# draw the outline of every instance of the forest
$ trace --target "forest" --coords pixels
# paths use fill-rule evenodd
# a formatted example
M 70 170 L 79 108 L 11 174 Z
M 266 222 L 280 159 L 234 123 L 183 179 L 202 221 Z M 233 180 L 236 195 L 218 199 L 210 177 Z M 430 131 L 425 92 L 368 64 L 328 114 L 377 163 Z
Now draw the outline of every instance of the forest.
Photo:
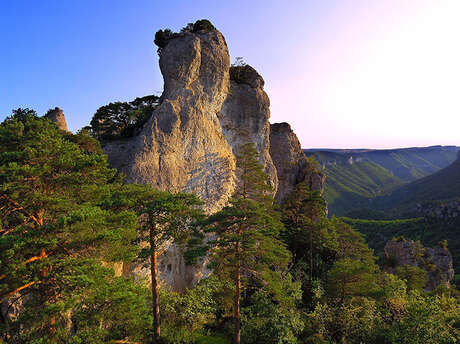
M 389 258 L 377 257 L 354 225 L 372 229 L 381 223 L 366 223 L 327 216 L 327 205 L 319 192 L 310 190 L 307 184 L 301 182 L 280 205 L 273 200 L 271 187 L 253 143 L 244 145 L 236 160 L 241 182 L 226 207 L 212 214 L 204 213 L 200 199 L 192 194 L 160 191 L 148 185 L 127 183 L 123 175 L 110 167 L 95 133 L 86 128 L 75 134 L 61 130 L 48 119 L 29 109 L 17 109 L 0 124 L 0 292 L 2 308 L 0 320 L 0 344 L 84 343 L 271 343 L 275 344 L 311 343 L 457 343 L 460 336 L 460 295 L 454 286 L 441 284 L 434 290 L 426 290 L 426 271 L 419 268 L 401 268 L 392 273 L 386 268 Z M 178 292 L 162 281 L 157 266 L 165 245 L 172 242 L 183 252 L 188 266 L 205 265 L 209 271 L 194 287 Z M 119 271 L 119 265 L 139 265 L 149 272 L 137 277 Z M 138 123 L 130 119 L 122 129 L 135 128 Z M 158 100 L 148 98 L 145 107 Z

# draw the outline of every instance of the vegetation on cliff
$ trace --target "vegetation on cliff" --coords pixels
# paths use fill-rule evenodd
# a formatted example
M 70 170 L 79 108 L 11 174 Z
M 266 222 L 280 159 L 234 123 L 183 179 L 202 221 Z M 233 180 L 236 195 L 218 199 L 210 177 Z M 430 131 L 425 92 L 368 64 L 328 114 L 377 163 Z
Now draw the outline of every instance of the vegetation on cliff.
M 85 128 L 96 138 L 102 140 L 109 140 L 132 137 L 137 133 L 151 116 L 154 110 L 159 105 L 159 97 L 152 95 L 140 97 L 130 102 L 116 102 L 100 107 L 93 116 L 89 126 Z
M 193 23 L 189 23 L 181 29 L 180 33 L 173 32 L 169 29 L 162 30 L 158 30 L 155 34 L 154 43 L 159 47 L 159 51 L 166 46 L 169 41 L 174 38 L 179 37 L 180 34 L 187 32 L 195 33 L 201 31 L 212 31 L 216 29 L 210 21 L 206 19 L 202 19 Z

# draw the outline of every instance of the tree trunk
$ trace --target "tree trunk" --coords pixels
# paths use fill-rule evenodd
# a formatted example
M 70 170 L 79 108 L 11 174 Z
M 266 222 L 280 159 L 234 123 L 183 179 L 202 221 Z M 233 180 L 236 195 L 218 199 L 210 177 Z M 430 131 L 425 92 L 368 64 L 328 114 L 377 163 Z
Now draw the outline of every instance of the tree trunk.
M 154 338 L 154 343 L 158 342 L 160 335 L 160 319 L 159 296 L 159 289 L 157 271 L 157 256 L 154 243 L 154 235 L 153 230 L 150 230 L 150 243 L 152 251 L 151 258 L 151 277 L 152 301 L 153 299 L 152 308 L 153 316 Z
M 241 276 L 240 269 L 240 265 L 239 258 L 236 266 L 235 281 L 235 289 L 234 310 L 234 324 L 235 328 L 234 339 L 234 344 L 240 344 L 240 292 L 241 294 L 240 285 Z M 239 245 L 237 243 L 237 250 Z
M 55 314 L 53 314 L 50 319 L 50 329 L 49 329 L 51 337 L 51 341 L 50 342 L 54 344 L 55 343 L 57 343 L 56 332 L 57 332 L 56 327 L 56 318 Z

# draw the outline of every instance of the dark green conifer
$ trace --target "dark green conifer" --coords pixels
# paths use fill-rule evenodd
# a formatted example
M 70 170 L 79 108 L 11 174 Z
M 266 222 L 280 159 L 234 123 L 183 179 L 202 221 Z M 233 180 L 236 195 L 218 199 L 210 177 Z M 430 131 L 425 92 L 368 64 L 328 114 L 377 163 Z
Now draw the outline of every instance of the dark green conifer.
M 281 222 L 273 210 L 274 202 L 270 195 L 271 188 L 268 182 L 268 178 L 259 162 L 258 155 L 253 144 L 247 144 L 242 149 L 237 161 L 241 181 L 234 196 L 230 201 L 230 205 L 210 217 L 208 221 L 211 226 L 209 230 L 216 237 L 210 243 L 215 271 L 220 277 L 232 280 L 234 285 L 233 295 L 234 344 L 240 343 L 241 312 L 241 296 L 249 284 L 257 282 L 265 286 L 272 292 L 281 294 L 281 290 L 275 290 L 276 282 L 280 280 L 280 271 L 285 269 L 290 257 L 285 247 L 277 238 L 282 227 Z
M 39 118 L 33 111 L 18 109 L 0 125 L 0 296 L 2 301 L 12 298 L 12 302 L 32 301 L 26 312 L 39 314 L 32 327 L 23 327 L 30 336 L 40 337 L 55 343 L 62 334 L 60 330 L 65 326 L 65 312 L 72 304 L 68 302 L 91 285 L 91 266 L 98 258 L 106 261 L 132 259 L 136 250 L 130 243 L 136 236 L 136 214 L 128 211 L 115 212 L 101 205 L 101 196 L 104 190 L 117 183 L 116 171 L 108 167 L 107 158 L 101 152 L 96 141 L 90 137 L 76 136 L 58 129 L 56 125 L 45 118 Z

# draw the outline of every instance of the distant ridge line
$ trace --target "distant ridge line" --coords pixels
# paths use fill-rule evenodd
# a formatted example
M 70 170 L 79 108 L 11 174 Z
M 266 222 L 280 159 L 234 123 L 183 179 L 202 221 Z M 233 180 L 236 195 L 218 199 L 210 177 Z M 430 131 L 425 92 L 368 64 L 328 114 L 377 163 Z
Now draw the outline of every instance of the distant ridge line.
M 302 150 L 305 152 L 324 152 L 345 153 L 353 153 L 376 152 L 389 152 L 409 150 L 411 151 L 416 150 L 424 150 L 439 149 L 443 149 L 451 151 L 460 151 L 460 146 L 450 145 L 432 145 L 434 146 L 418 147 L 392 148 L 375 149 L 371 148 L 359 148 L 349 149 L 343 148 L 345 149 L 335 148 L 303 148 Z

